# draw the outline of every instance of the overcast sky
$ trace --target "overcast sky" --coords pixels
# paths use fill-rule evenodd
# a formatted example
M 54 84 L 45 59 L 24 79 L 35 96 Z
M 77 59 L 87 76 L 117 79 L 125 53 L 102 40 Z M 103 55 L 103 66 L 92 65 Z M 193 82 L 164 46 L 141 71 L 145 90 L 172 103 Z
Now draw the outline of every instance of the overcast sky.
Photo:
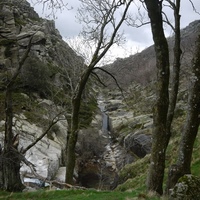
M 127 42 L 123 47 L 115 47 L 113 51 L 114 57 L 126 57 L 130 55 L 135 53 L 136 51 L 140 51 L 149 46 L 153 43 L 152 40 L 152 36 L 149 24 L 140 28 L 136 28 L 124 26 L 122 28 L 125 34 Z M 56 27 L 64 38 L 70 38 L 78 36 L 81 30 L 81 25 L 77 21 L 76 17 L 77 9 L 79 5 L 79 0 L 63 0 L 64 2 L 68 2 L 68 7 L 73 9 L 66 9 L 61 12 L 57 11 L 56 15 L 57 19 L 55 21 L 56 23 Z M 200 15 L 194 12 L 191 4 L 189 0 L 181 0 L 181 27 L 183 28 L 187 26 L 192 21 L 200 19 Z M 47 10 L 42 11 L 42 5 L 35 5 L 32 3 L 36 0 L 28 0 L 42 18 L 43 17 L 48 14 Z M 200 0 L 192 0 L 194 5 L 200 13 Z M 166 31 L 166 35 L 168 36 L 172 34 L 172 31 L 168 28 Z M 133 9 L 133 16 L 135 11 L 132 6 L 131 13 Z M 169 13 L 169 9 L 165 11 Z

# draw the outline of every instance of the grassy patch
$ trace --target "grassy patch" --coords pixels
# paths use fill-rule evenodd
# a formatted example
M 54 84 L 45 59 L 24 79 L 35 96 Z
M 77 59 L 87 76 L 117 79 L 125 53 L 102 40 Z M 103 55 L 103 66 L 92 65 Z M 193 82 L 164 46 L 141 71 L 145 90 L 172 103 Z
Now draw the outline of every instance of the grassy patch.
M 153 193 L 142 193 L 139 191 L 124 192 L 116 191 L 106 191 L 86 190 L 70 190 L 50 191 L 41 190 L 39 191 L 32 192 L 18 193 L 12 193 L 0 192 L 0 200 L 52 200 L 102 200 L 135 200 L 139 199 L 154 200 L 162 199 L 164 200 L 166 198 L 161 198 L 157 196 Z
M 133 198 L 138 196 L 138 192 L 116 192 L 106 191 L 86 190 L 71 190 L 51 191 L 44 191 L 40 190 L 42 191 L 31 192 L 21 193 L 8 193 L 4 192 L 0 193 L 0 199 L 5 200 L 54 200 L 103 200 L 108 200 L 106 199 L 113 200 L 132 200 Z

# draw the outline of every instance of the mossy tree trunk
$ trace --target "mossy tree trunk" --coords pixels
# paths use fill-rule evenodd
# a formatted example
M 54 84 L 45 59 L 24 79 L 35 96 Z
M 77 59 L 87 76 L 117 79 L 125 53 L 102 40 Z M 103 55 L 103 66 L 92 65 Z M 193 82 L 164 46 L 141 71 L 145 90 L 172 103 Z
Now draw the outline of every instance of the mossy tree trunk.
M 174 3 L 170 2 L 174 12 L 175 25 L 174 28 L 175 35 L 173 36 L 175 37 L 174 44 L 174 50 L 173 48 L 174 53 L 173 70 L 171 76 L 171 87 L 169 109 L 168 111 L 167 122 L 168 142 L 168 144 L 171 136 L 171 127 L 174 116 L 175 107 L 176 107 L 177 98 L 179 87 L 179 79 L 180 73 L 181 61 L 180 63 L 182 51 L 181 50 L 181 43 L 180 24 L 180 19 L 181 17 L 179 13 L 180 11 L 180 0 L 176 0 L 176 3 Z M 167 180 L 165 193 L 168 194 L 169 194 L 169 190 L 173 181 L 171 180 Z M 177 170 L 177 166 L 175 165 L 173 165 L 168 168 L 169 174 L 173 171 L 175 171 Z M 168 178 L 170 178 L 170 175 L 169 175 L 168 174 Z
M 147 187 L 149 191 L 154 191 L 159 194 L 163 194 L 163 183 L 165 164 L 165 157 L 166 147 L 168 143 L 167 138 L 167 129 L 166 125 L 169 102 L 168 86 L 169 84 L 169 55 L 168 46 L 166 38 L 164 34 L 163 26 L 162 11 L 162 1 L 154 0 L 145 0 L 145 2 L 150 20 L 153 37 L 156 55 L 157 79 L 157 89 L 156 100 L 153 112 L 153 123 L 152 144 L 151 157 L 151 161 L 148 174 Z
M 195 140 L 197 135 L 200 122 L 200 33 L 199 35 L 196 42 L 196 48 L 194 56 L 192 62 L 192 74 L 190 87 L 188 101 L 188 110 L 184 129 L 182 135 L 179 150 L 177 162 L 175 165 L 172 165 L 169 171 L 168 178 L 168 189 L 173 188 L 174 186 L 177 182 L 179 178 L 185 174 L 190 174 L 191 172 L 191 164 L 193 148 Z

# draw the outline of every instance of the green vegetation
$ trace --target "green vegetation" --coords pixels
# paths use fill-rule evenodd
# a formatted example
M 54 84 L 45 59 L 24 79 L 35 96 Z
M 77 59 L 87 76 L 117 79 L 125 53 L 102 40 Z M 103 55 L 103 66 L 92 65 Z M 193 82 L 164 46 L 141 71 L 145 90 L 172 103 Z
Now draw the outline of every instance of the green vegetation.
M 12 52 L 11 53 L 11 49 L 16 42 L 16 40 L 10 39 L 1 39 L 0 42 L 0 46 L 4 46 L 5 48 L 4 54 L 7 58 L 8 57 L 10 56 Z
M 89 127 L 89 126 L 91 123 L 94 116 L 95 112 L 97 108 L 97 102 L 95 98 L 91 96 L 90 96 L 87 101 L 83 101 L 81 105 L 80 112 L 79 111 L 80 117 L 80 128 L 85 128 Z
M 51 191 L 45 191 L 39 190 L 41 191 L 32 192 L 18 193 L 14 193 L 0 192 L 0 200 L 51 200 L 100 200 L 129 200 L 140 199 L 153 200 L 159 199 L 159 198 L 153 195 L 148 195 L 142 194 L 136 191 L 132 192 L 117 192 L 105 191 L 85 190 L 71 190 Z
M 13 92 L 12 96 L 13 98 L 13 114 L 23 114 L 27 119 L 27 121 L 40 125 L 48 124 L 48 120 L 46 119 L 42 119 L 41 121 L 41 116 L 47 114 L 47 109 L 36 100 L 23 93 L 19 92 Z M 3 112 L 5 108 L 5 93 L 0 93 L 0 109 L 2 112 L 1 117 L 0 115 L 0 120 L 5 120 L 5 112 Z
M 148 164 L 150 160 L 150 155 L 148 155 L 143 158 L 144 159 L 139 159 L 135 162 L 125 166 L 121 171 L 119 175 L 119 183 L 123 183 L 120 185 L 117 186 L 116 191 L 121 191 L 134 190 L 145 191 L 145 185 L 147 174 L 148 169 L 149 165 Z
M 1 39 L 0 42 L 0 46 L 8 46 L 12 45 L 18 41 L 11 39 Z
M 14 114 L 18 114 L 22 112 L 22 109 L 28 109 L 28 110 L 32 108 L 30 107 L 33 107 L 34 102 L 30 100 L 30 98 L 24 94 L 16 92 L 13 92 L 12 96 L 13 98 L 13 112 Z M 5 92 L 1 92 L 0 95 L 0 110 L 4 112 L 5 106 Z M 2 113 L 0 117 L 0 121 L 1 120 L 5 119 L 5 113 L 3 112 Z
M 25 26 L 26 24 L 26 22 L 22 19 L 20 17 L 16 17 L 14 18 L 16 25 Z

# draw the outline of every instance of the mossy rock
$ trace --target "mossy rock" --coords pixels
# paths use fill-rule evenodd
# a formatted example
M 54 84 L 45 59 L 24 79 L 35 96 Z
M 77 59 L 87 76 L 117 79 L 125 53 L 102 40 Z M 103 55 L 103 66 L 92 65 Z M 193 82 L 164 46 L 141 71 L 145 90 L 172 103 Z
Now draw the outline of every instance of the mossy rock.
M 184 175 L 184 176 L 180 178 L 178 182 L 172 190 L 170 196 L 170 200 L 199 200 L 200 198 L 200 177 L 195 176 L 190 174 L 186 175 Z

